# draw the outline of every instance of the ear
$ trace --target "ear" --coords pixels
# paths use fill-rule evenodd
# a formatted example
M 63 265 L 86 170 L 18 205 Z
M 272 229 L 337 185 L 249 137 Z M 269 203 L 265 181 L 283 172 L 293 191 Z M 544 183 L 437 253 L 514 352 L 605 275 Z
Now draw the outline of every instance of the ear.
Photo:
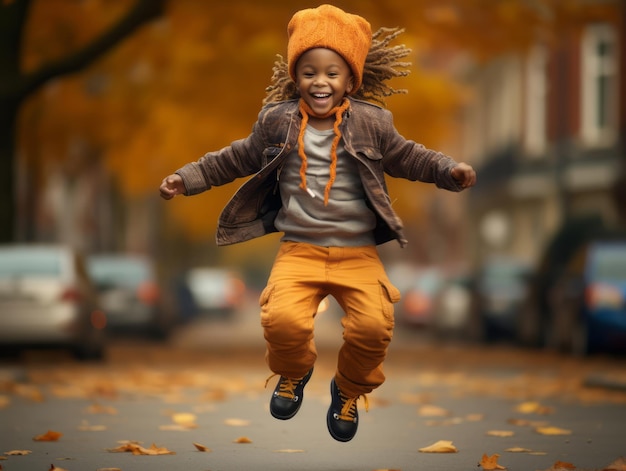
M 354 88 L 354 78 L 352 75 L 346 87 L 346 94 L 350 94 Z

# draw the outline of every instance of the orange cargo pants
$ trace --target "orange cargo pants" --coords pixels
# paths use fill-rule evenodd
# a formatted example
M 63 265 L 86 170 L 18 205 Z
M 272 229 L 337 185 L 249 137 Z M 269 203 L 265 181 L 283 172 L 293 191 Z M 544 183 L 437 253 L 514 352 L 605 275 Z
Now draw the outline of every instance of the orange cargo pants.
M 309 244 L 286 241 L 281 244 L 266 287 L 260 296 L 261 320 L 267 347 L 266 358 L 269 367 L 273 372 L 289 378 L 301 378 L 314 366 L 317 356 L 314 340 L 314 322 L 319 303 L 328 295 L 333 296 L 345 313 L 341 321 L 343 328 L 343 344 L 339 351 L 335 381 L 343 394 L 353 397 L 369 393 L 385 381 L 382 367 L 393 332 L 394 325 L 393 304 L 399 301 L 400 293 L 389 281 L 375 246 L 355 247 L 322 247 Z

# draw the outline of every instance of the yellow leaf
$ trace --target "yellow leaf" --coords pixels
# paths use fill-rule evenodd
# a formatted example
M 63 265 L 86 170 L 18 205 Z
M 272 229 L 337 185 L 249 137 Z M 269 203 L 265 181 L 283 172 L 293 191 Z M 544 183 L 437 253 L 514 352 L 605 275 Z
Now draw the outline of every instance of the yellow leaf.
M 10 456 L 14 456 L 27 455 L 33 452 L 30 450 L 13 450 L 11 451 L 6 452 L 3 454 Z
M 489 456 L 483 454 L 482 458 L 479 464 L 484 470 L 502 470 L 507 468 L 502 466 L 497 463 L 497 462 L 500 455 L 496 453 L 495 455 Z
M 433 405 L 425 405 L 420 407 L 418 411 L 418 415 L 425 417 L 442 417 L 450 415 L 449 411 L 440 407 Z
M 550 407 L 541 405 L 540 403 L 532 401 L 528 401 L 520 404 L 516 407 L 516 411 L 520 413 L 527 414 L 537 414 L 546 415 L 552 413 L 553 409 Z
M 552 426 L 547 426 L 545 427 L 538 427 L 534 430 L 538 433 L 544 435 L 571 435 L 571 430 L 564 429 Z
M 248 438 L 244 436 L 238 438 L 233 441 L 234 443 L 245 444 L 249 444 L 253 442 Z
M 532 450 L 524 448 L 518 447 L 513 447 L 505 450 L 506 452 L 519 453 L 531 453 L 532 451 Z
M 226 425 L 238 427 L 242 426 L 246 426 L 250 425 L 250 421 L 248 420 L 243 419 L 229 418 L 224 421 L 225 426 Z
M 210 452 L 213 451 L 209 448 L 201 444 L 194 442 L 193 441 L 193 445 L 197 448 L 198 451 L 206 452 Z
M 182 425 L 188 427 L 196 427 L 195 422 L 197 418 L 194 414 L 188 413 L 177 413 L 172 415 L 172 420 L 177 424 Z
M 441 440 L 429 446 L 421 448 L 417 451 L 427 453 L 455 453 L 459 451 L 452 443 L 452 441 Z
M 9 405 L 10 401 L 9 397 L 5 395 L 0 395 L 0 409 L 2 409 Z
M 45 434 L 41 434 L 34 437 L 33 438 L 34 441 L 58 441 L 59 439 L 62 435 L 62 433 L 50 430 L 48 430 Z
M 492 430 L 485 433 L 489 436 L 504 437 L 510 437 L 514 435 L 514 431 L 500 430 Z

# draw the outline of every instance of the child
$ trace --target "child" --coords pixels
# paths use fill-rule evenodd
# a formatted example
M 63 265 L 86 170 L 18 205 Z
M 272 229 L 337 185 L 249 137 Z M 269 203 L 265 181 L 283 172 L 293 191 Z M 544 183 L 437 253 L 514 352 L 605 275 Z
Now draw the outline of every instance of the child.
M 338 354 L 337 370 L 331 381 L 331 402 L 327 415 L 327 428 L 334 439 L 344 442 L 353 439 L 358 427 L 357 399 L 377 388 L 385 379 L 382 368 L 394 327 L 393 306 L 401 296 L 388 279 L 375 246 L 394 239 L 405 245 L 401 221 L 392 209 L 383 174 L 430 183 L 455 192 L 474 185 L 476 176 L 473 168 L 401 137 L 393 126 L 391 112 L 355 97 L 378 100 L 397 91 L 383 85 L 383 80 L 404 73 L 395 71 L 396 59 L 409 53 L 404 47 L 387 47 L 389 39 L 379 41 L 381 30 L 373 36 L 367 20 L 326 4 L 317 8 L 298 11 L 288 24 L 288 64 L 278 61 L 268 95 L 249 136 L 184 166 L 163 180 L 159 192 L 165 200 L 179 194 L 194 195 L 244 176 L 254 175 L 236 193 L 220 215 L 217 232 L 217 245 L 233 244 L 278 231 L 284 234 L 266 287 L 260 296 L 261 320 L 267 347 L 266 358 L 269 368 L 280 378 L 269 403 L 272 416 L 284 420 L 292 418 L 301 407 L 304 388 L 312 374 L 316 356 L 314 341 L 314 318 L 321 299 L 332 294 L 344 311 L 342 322 L 344 342 Z

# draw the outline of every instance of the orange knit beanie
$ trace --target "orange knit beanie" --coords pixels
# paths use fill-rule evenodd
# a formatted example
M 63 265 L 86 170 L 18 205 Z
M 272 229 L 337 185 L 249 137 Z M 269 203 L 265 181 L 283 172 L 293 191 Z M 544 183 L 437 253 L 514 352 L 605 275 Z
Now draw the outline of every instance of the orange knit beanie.
M 325 48 L 330 49 L 341 55 L 350 67 L 354 77 L 354 86 L 351 93 L 355 93 L 360 87 L 362 83 L 363 70 L 367 55 L 371 46 L 372 36 L 370 24 L 363 18 L 357 15 L 347 13 L 336 7 L 325 4 L 313 9 L 306 9 L 296 12 L 288 24 L 288 45 L 287 58 L 289 74 L 292 80 L 296 81 L 295 67 L 300 56 L 311 48 Z

